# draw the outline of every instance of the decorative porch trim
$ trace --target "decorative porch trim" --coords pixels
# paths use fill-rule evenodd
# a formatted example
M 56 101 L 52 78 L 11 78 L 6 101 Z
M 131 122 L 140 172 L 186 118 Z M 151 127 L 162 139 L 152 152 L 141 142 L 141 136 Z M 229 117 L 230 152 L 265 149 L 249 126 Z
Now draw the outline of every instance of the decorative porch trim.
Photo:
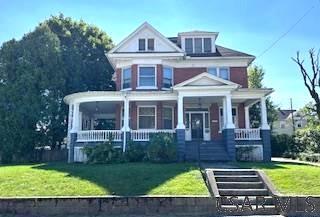
M 150 139 L 150 135 L 156 133 L 165 133 L 172 134 L 172 136 L 175 132 L 175 130 L 163 129 L 150 129 L 145 130 L 131 130 L 131 139 L 134 141 L 149 141 Z
M 78 131 L 77 136 L 77 142 L 94 142 L 105 141 L 109 140 L 110 136 L 113 140 L 114 141 L 122 141 L 122 131 L 120 130 L 86 130 L 84 131 Z
M 261 140 L 260 131 L 262 129 L 258 128 L 244 129 L 237 128 L 236 130 L 235 128 L 235 140 Z

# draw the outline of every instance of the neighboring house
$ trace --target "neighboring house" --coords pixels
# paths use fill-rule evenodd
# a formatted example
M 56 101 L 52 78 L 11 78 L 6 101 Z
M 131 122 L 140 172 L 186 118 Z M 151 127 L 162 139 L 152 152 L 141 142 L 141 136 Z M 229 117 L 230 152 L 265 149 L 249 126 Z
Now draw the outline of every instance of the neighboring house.
M 295 130 L 303 128 L 307 125 L 307 120 L 301 112 L 294 110 L 283 110 L 279 109 L 278 112 L 278 120 L 273 123 L 273 133 L 276 134 L 284 134 L 291 135 L 294 133 L 294 129 Z M 292 121 L 292 117 L 293 115 L 293 119 Z
M 107 53 L 107 57 L 113 66 L 115 71 L 116 91 L 94 91 L 75 93 L 67 96 L 63 99 L 69 106 L 69 122 L 68 126 L 69 150 L 69 162 L 85 160 L 81 150 L 83 146 L 95 144 L 107 140 L 111 134 L 114 141 L 125 151 L 127 141 L 131 139 L 138 142 L 145 142 L 149 140 L 150 134 L 164 132 L 172 134 L 177 140 L 177 151 L 179 160 L 195 160 L 197 156 L 197 149 L 201 151 L 200 156 L 202 160 L 236 160 L 236 147 L 243 146 L 250 146 L 256 148 L 255 159 L 268 161 L 271 159 L 270 144 L 270 128 L 267 122 L 266 98 L 273 90 L 268 88 L 254 89 L 248 88 L 247 66 L 256 58 L 254 56 L 217 45 L 216 40 L 218 36 L 218 32 L 196 31 L 178 33 L 177 37 L 165 37 L 148 23 L 144 23 Z M 249 107 L 257 102 L 261 102 L 261 128 L 250 129 L 249 122 Z

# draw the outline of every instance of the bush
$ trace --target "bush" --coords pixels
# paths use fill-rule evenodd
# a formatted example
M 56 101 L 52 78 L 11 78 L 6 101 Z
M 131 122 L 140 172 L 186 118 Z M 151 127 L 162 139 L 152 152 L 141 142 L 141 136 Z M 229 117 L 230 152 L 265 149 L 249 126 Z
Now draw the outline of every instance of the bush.
M 87 162 L 90 163 L 106 163 L 121 162 L 125 161 L 125 159 L 123 155 L 122 150 L 118 148 L 114 148 L 114 143 L 110 140 L 103 143 L 99 144 L 95 146 L 89 146 L 84 148 L 84 150 L 87 156 Z
M 236 160 L 239 161 L 259 161 L 263 160 L 263 156 L 255 154 L 255 150 L 258 148 L 254 146 L 239 146 L 237 147 L 236 148 Z
M 316 162 L 320 162 L 320 153 L 301 153 L 298 155 L 298 159 L 303 161 Z
M 295 137 L 296 143 L 301 144 L 301 145 L 303 148 L 304 149 L 300 151 L 311 153 L 319 153 L 320 151 L 320 126 L 315 126 L 317 127 L 311 127 L 303 129 L 297 131 Z
M 165 133 L 161 133 L 159 134 L 155 134 L 151 136 L 150 142 L 147 149 L 147 156 L 150 161 L 155 162 L 171 162 L 176 160 L 176 144 L 174 139 L 172 135 L 170 134 Z
M 130 140 L 127 144 L 125 155 L 126 160 L 127 160 L 130 162 L 140 162 L 146 159 L 146 147 L 140 143 Z
M 281 134 L 279 135 L 272 135 L 271 137 L 272 155 L 272 156 L 277 157 L 281 157 L 291 152 L 296 149 L 295 147 L 294 149 L 295 143 L 293 136 L 290 136 L 285 134 Z

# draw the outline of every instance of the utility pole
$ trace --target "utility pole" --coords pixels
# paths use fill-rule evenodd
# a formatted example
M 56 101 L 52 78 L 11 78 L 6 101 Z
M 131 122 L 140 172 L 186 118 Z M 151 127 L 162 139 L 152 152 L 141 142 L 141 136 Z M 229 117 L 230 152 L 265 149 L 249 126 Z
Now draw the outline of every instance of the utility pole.
M 293 114 L 292 98 L 290 98 L 291 112 L 292 121 L 293 133 L 295 133 L 295 122 Z

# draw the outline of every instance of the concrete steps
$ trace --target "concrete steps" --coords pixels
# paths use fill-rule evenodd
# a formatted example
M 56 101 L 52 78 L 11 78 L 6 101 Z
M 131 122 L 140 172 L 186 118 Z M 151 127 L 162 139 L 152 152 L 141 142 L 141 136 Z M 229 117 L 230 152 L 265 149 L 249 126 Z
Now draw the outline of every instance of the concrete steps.
M 185 157 L 189 160 L 196 160 L 198 159 L 198 155 L 200 155 L 200 160 L 203 161 L 227 161 L 230 159 L 225 147 L 225 146 L 222 140 L 218 140 L 214 141 L 194 141 L 186 142 L 186 152 L 187 156 Z M 197 152 L 199 151 L 200 153 Z

